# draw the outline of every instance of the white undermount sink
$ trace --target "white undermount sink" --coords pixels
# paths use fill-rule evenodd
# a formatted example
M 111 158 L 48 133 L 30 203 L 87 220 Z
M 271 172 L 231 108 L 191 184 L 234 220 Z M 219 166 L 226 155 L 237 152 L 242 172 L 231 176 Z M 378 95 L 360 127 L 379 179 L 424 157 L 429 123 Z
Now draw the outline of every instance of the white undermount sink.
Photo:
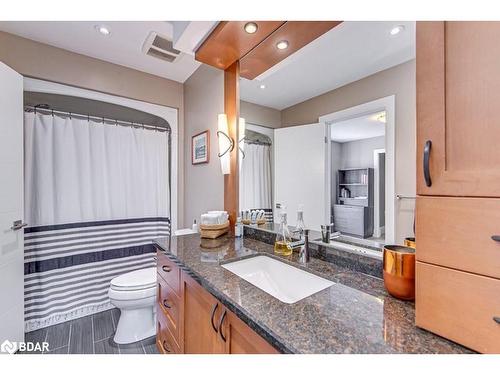
M 335 283 L 267 256 L 262 255 L 224 264 L 221 266 L 262 290 L 283 302 L 291 304 L 309 296 L 333 285 Z

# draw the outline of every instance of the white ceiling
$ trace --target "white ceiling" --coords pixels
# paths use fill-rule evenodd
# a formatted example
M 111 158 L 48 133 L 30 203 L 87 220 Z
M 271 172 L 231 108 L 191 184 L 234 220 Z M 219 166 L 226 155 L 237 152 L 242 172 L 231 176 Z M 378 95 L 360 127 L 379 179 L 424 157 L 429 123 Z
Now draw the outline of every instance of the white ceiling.
M 376 119 L 384 112 L 378 112 L 380 113 L 369 114 L 351 119 L 333 123 L 331 127 L 331 140 L 336 142 L 343 143 L 364 139 L 383 136 L 385 135 L 385 123 Z
M 154 31 L 170 39 L 173 39 L 173 24 L 167 21 L 112 21 L 108 22 L 100 21 L 31 21 L 13 22 L 1 21 L 0 30 L 57 47 L 159 76 L 180 82 L 184 82 L 198 67 L 200 63 L 195 61 L 191 54 L 182 53 L 172 64 L 147 55 L 142 52 L 143 45 L 150 32 Z M 95 25 L 106 25 L 112 33 L 106 37 L 95 30 Z
M 347 84 L 415 58 L 415 22 L 381 21 L 346 21 L 293 54 L 252 81 L 242 79 L 240 85 L 241 91 L 240 96 L 242 100 L 274 108 L 281 110 L 288 107 Z M 404 25 L 406 30 L 395 36 L 390 36 L 390 30 L 397 25 Z M 260 89 L 260 84 L 265 84 L 266 89 Z

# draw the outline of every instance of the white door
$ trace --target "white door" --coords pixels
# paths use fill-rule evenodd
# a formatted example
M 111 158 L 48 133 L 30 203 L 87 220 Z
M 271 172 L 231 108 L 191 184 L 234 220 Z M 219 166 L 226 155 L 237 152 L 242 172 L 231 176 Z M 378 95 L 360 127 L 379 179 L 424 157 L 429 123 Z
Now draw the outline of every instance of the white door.
M 296 222 L 296 213 L 299 205 L 303 205 L 304 211 L 304 221 L 307 228 L 316 230 L 320 230 L 320 225 L 325 224 L 325 207 L 327 203 L 325 198 L 325 124 L 310 124 L 297 126 L 276 129 L 274 138 L 275 150 L 275 203 L 287 206 L 288 224 L 294 226 Z M 278 212 L 275 208 L 275 222 L 279 222 Z
M 24 297 L 23 241 L 24 229 L 14 229 L 14 222 L 23 219 L 23 82 L 22 76 L 2 63 L 0 63 L 0 344 L 7 340 L 15 342 L 24 341 Z

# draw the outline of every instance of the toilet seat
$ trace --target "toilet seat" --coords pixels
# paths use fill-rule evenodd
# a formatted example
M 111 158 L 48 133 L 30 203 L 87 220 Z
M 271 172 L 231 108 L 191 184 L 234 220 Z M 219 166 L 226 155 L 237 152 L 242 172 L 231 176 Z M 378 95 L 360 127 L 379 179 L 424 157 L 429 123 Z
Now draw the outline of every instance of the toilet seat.
M 156 267 L 151 267 L 149 268 L 141 269 L 129 272 L 122 275 L 116 277 L 111 280 L 110 286 L 110 290 L 119 291 L 138 291 L 152 288 L 156 287 Z

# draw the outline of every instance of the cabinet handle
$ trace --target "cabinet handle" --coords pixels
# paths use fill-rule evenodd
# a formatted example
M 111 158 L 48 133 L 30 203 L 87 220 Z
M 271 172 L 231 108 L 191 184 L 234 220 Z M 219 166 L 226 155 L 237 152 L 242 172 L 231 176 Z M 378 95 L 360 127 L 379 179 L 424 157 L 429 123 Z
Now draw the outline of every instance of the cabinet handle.
M 169 309 L 172 307 L 167 303 L 167 299 L 164 299 L 162 302 L 163 306 L 168 309 Z
M 423 169 L 425 182 L 427 187 L 430 187 L 432 184 L 429 167 L 430 159 L 430 154 L 432 143 L 430 140 L 427 140 L 424 146 L 424 147 Z
M 211 316 L 211 324 L 213 328 L 213 329 L 216 333 L 218 332 L 217 328 L 214 323 L 214 319 L 215 313 L 218 307 L 218 303 L 215 303 L 212 309 Z
M 226 336 L 225 338 L 222 332 L 222 325 L 226 316 L 227 311 L 225 309 L 220 319 L 219 324 L 219 334 L 223 341 L 226 342 Z
M 500 242 L 500 235 L 492 235 L 491 238 L 493 241 Z
M 494 316 L 493 319 L 497 324 L 500 324 L 500 317 L 498 316 Z
M 166 340 L 163 340 L 162 343 L 162 347 L 165 351 L 170 353 L 171 351 L 172 350 L 168 349 L 166 342 Z
M 169 272 L 171 271 L 171 267 L 167 266 L 168 265 L 164 265 L 163 264 L 162 269 L 164 272 Z

